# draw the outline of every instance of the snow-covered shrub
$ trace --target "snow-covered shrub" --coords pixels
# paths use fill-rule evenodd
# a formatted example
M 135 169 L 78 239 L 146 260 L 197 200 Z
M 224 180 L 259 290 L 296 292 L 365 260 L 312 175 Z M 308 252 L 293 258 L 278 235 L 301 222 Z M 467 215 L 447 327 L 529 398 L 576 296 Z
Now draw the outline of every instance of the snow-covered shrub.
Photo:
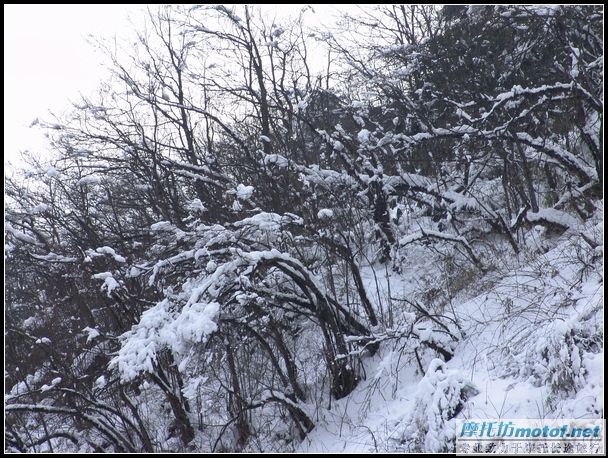
M 415 396 L 414 406 L 411 413 L 401 422 L 399 437 L 400 443 L 407 451 L 418 452 L 447 452 L 453 450 L 455 438 L 455 417 L 462 411 L 467 400 L 479 393 L 476 388 L 456 371 L 448 370 L 444 362 L 439 359 L 434 359 L 429 366 L 427 372 L 418 385 Z
M 575 394 L 577 390 L 584 386 L 587 371 L 583 363 L 584 355 L 589 352 L 596 353 L 600 351 L 602 344 L 602 333 L 599 322 L 593 320 L 581 321 L 576 317 L 565 322 L 558 322 L 553 325 L 550 334 L 543 339 L 539 339 L 538 343 L 530 351 L 526 358 L 529 362 L 524 371 L 532 377 L 532 381 L 538 386 L 546 386 L 548 390 L 547 401 L 551 404 L 563 397 Z

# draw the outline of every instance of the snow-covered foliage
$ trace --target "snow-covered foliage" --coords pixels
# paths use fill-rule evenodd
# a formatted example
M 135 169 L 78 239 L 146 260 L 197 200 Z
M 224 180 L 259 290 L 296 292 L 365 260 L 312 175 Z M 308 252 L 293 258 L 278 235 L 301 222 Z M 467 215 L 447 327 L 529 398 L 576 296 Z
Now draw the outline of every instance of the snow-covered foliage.
M 417 386 L 411 413 L 405 418 L 400 426 L 400 443 L 406 450 L 414 452 L 430 452 L 439 453 L 453 450 L 455 441 L 455 417 L 463 410 L 465 402 L 471 397 L 480 393 L 475 387 L 457 372 L 447 370 L 444 361 L 435 358 L 430 364 L 424 376 Z
M 320 451 L 453 452 L 455 421 L 460 418 L 598 418 L 602 416 L 603 306 L 603 14 L 596 6 L 447 6 L 403 5 L 401 10 L 382 5 L 342 22 L 333 33 L 305 30 L 306 7 L 291 20 L 269 22 L 251 6 L 160 7 L 136 41 L 110 59 L 114 73 L 97 98 L 84 99 L 65 118 L 36 124 L 48 130 L 53 157 L 6 181 L 5 248 L 6 280 L 6 449 L 13 452 L 316 452 Z M 325 51 L 330 67 L 316 75 L 308 56 Z

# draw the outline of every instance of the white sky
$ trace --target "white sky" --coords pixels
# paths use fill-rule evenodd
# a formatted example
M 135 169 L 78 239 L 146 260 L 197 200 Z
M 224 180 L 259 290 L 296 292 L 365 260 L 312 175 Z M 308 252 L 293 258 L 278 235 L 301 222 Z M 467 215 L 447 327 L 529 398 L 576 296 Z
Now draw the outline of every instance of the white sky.
M 87 34 L 108 35 L 120 34 L 129 24 L 127 16 L 142 7 L 131 5 L 4 5 L 4 138 L 5 166 L 8 161 L 18 164 L 19 151 L 24 150 L 39 150 L 46 145 L 39 129 L 32 129 L 28 127 L 36 117 L 50 119 L 49 110 L 60 112 L 69 107 L 69 99 L 76 100 L 80 92 L 89 93 L 95 89 L 103 75 L 100 64 L 101 56 L 86 41 Z
M 102 57 L 86 40 L 87 35 L 102 36 L 126 36 L 139 16 L 145 5 L 4 5 L 4 165 L 21 165 L 20 152 L 26 150 L 44 153 L 45 143 L 41 130 L 28 127 L 37 117 L 50 120 L 49 110 L 59 113 L 69 108 L 69 101 L 78 99 L 79 93 L 88 94 L 94 91 L 105 75 L 101 65 Z M 339 12 L 353 7 L 349 5 L 313 5 L 315 12 L 313 21 L 326 24 L 332 21 Z M 271 15 L 276 12 L 278 17 L 298 11 L 303 5 L 275 5 L 263 5 Z

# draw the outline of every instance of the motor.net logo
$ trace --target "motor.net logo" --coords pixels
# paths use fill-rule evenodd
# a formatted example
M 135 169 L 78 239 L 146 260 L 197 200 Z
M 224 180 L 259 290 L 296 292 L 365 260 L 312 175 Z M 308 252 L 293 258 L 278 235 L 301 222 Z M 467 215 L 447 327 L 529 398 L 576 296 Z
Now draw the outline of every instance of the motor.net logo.
M 601 419 L 468 419 L 457 421 L 456 430 L 456 452 L 461 454 L 474 453 L 497 453 L 576 454 L 604 454 L 605 446 L 605 420 Z

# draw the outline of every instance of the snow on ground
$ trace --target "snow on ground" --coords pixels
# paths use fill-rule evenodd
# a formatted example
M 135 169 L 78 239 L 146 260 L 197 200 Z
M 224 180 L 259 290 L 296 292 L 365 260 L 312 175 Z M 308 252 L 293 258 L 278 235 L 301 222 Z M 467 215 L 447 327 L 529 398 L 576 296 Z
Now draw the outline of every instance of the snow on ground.
M 457 418 L 602 418 L 603 360 L 603 276 L 601 271 L 603 246 L 590 250 L 580 236 L 569 231 L 554 239 L 539 239 L 534 227 L 526 236 L 534 239 L 517 258 L 512 253 L 496 263 L 499 267 L 478 278 L 452 297 L 451 305 L 461 324 L 464 337 L 457 343 L 453 358 L 444 365 L 446 373 L 463 378 L 478 390 L 478 394 L 471 397 Z M 426 414 L 416 402 L 416 393 L 429 383 L 422 377 L 406 348 L 409 343 L 383 342 L 379 353 L 365 361 L 366 378 L 351 395 L 315 411 L 315 428 L 295 450 L 299 452 L 365 452 L 408 451 L 408 444 L 401 440 L 416 415 Z M 390 297 L 414 298 L 437 272 L 437 267 L 422 247 L 412 247 L 413 253 L 399 275 L 379 266 L 363 268 L 362 274 L 371 298 L 380 313 L 388 313 Z M 602 245 L 603 224 L 600 215 L 581 229 L 587 234 L 594 233 Z M 591 260 L 592 268 L 582 272 L 576 259 L 586 255 L 598 257 Z M 434 439 L 430 432 L 425 439 Z

